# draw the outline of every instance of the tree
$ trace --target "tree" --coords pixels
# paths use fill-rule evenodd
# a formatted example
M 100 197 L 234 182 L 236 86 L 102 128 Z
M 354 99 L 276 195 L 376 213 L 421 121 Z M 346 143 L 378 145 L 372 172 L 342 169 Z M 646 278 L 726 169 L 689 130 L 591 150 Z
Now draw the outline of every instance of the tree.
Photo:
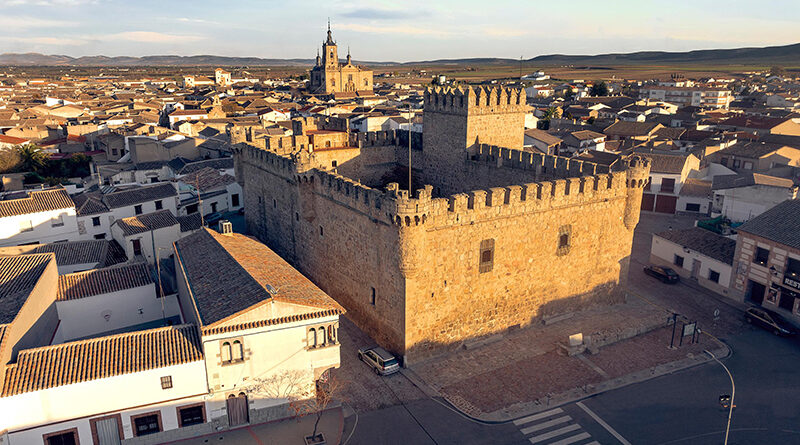
M 575 94 L 575 93 L 572 88 L 566 88 L 564 92 L 564 98 L 568 101 L 572 100 L 574 98 Z
M 18 150 L 11 148 L 13 149 L 6 149 L 0 150 L 0 173 L 9 173 L 17 171 L 22 164 L 22 160 L 20 154 Z
M 591 96 L 606 96 L 609 94 L 609 90 L 607 84 L 603 81 L 595 83 L 591 88 L 590 93 Z
M 560 109 L 556 107 L 549 107 L 548 109 L 544 111 L 542 118 L 542 120 L 548 121 L 555 118 L 559 118 L 561 115 Z
M 26 171 L 38 172 L 46 168 L 49 161 L 49 157 L 45 152 L 41 151 L 41 147 L 35 144 L 28 144 L 17 146 L 17 150 L 20 156 L 22 168 Z
M 247 387 L 246 392 L 250 395 L 288 401 L 288 407 L 298 419 L 310 415 L 315 416 L 314 428 L 309 438 L 313 443 L 322 439 L 318 433 L 319 423 L 324 412 L 341 390 L 341 381 L 332 377 L 330 371 L 326 371 L 320 379 L 314 384 L 312 373 L 298 370 L 289 370 L 264 378 L 255 378 L 251 384 Z

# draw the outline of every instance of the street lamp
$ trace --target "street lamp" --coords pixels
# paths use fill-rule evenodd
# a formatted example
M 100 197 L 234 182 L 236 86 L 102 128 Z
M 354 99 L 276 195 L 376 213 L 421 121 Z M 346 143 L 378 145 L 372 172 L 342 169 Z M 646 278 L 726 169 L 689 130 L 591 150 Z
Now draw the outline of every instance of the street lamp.
M 732 386 L 732 390 L 730 402 L 729 411 L 725 436 L 724 444 L 727 445 L 728 441 L 733 408 L 734 407 L 735 391 L 735 386 L 733 377 L 728 368 L 708 350 L 703 350 L 707 354 L 724 368 L 728 375 L 731 381 Z

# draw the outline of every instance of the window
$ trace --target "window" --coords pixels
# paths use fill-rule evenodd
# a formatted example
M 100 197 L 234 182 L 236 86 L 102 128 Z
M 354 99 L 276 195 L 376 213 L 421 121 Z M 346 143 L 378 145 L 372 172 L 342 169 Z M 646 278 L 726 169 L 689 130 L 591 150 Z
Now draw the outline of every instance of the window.
M 20 221 L 20 232 L 28 232 L 33 231 L 33 228 L 32 221 L 28 220 L 24 221 Z
M 745 161 L 743 165 L 743 168 L 748 170 L 752 170 L 753 168 L 753 163 L 749 161 Z
M 240 340 L 236 340 L 233 342 L 232 349 L 232 361 L 242 361 L 244 360 L 243 355 L 243 346 Z
M 113 156 L 117 156 L 118 154 L 118 149 L 114 148 L 111 151 Z
M 336 160 L 333 160 L 332 162 L 332 166 L 333 168 L 337 168 L 338 164 Z
M 314 328 L 310 328 L 307 334 L 307 343 L 309 348 L 315 348 L 317 345 L 317 333 L 315 329 Z
M 700 204 L 694 203 L 687 203 L 686 206 L 685 210 L 687 211 L 694 212 L 699 212 L 700 210 Z
M 769 250 L 757 246 L 753 262 L 762 266 L 766 266 L 769 258 Z
M 571 225 L 566 225 L 559 228 L 558 241 L 558 246 L 556 254 L 559 256 L 562 256 L 568 254 L 571 247 Z
M 134 256 L 141 255 L 142 255 L 141 241 L 139 239 L 135 239 L 131 241 L 133 250 Z
M 722 157 L 720 160 L 720 162 L 722 165 L 727 167 L 728 163 L 728 158 L 726 157 Z
M 131 419 L 134 426 L 134 436 L 140 436 L 157 433 L 161 431 L 161 420 L 159 411 L 154 413 L 149 413 L 137 416 L 132 416 Z
M 493 269 L 494 249 L 494 239 L 489 239 L 481 241 L 479 255 L 480 253 L 479 262 L 479 273 L 484 273 L 489 272 Z
M 198 212 L 198 204 L 191 204 L 186 207 L 187 214 L 193 214 Z
M 77 429 L 72 429 L 70 430 L 47 434 L 43 436 L 44 442 L 47 445 L 78 445 L 77 433 Z
M 51 222 L 52 227 L 59 227 L 64 226 L 63 215 L 60 215 L 52 219 Z
M 370 301 L 371 305 L 375 306 L 376 302 L 376 290 L 373 286 L 371 289 L 371 297 Z
M 96 227 L 101 225 L 100 217 L 92 217 L 92 225 Z
M 194 425 L 204 423 L 205 421 L 205 409 L 203 404 L 198 404 L 198 405 L 182 407 L 177 407 L 178 415 L 179 427 Z
M 297 212 L 295 212 L 295 220 L 298 221 L 299 221 L 299 213 Z
M 136 205 L 134 208 L 135 215 L 139 215 L 143 213 L 142 210 L 142 205 Z
M 738 159 L 734 159 L 733 162 L 733 168 L 740 168 L 741 164 L 741 160 Z
M 674 264 L 677 266 L 682 268 L 684 264 L 684 256 L 674 255 L 673 265 Z
M 787 266 L 784 275 L 789 276 L 795 278 L 800 277 L 800 260 L 792 258 L 788 258 Z
M 709 280 L 715 283 L 719 283 L 720 274 L 717 272 L 713 270 L 709 269 Z
M 324 236 L 323 227 L 321 226 L 319 226 L 319 231 L 320 237 L 323 237 Z
M 239 202 L 239 195 L 237 194 L 232 194 L 231 197 L 231 201 L 232 207 L 237 207 L 240 205 Z
M 170 376 L 164 376 L 160 378 L 161 384 L 162 389 L 169 389 L 173 387 L 172 381 L 172 377 Z
M 668 192 L 670 193 L 674 192 L 675 180 L 674 178 L 664 178 L 661 183 L 661 187 L 660 191 L 663 192 Z
M 106 238 L 106 234 L 104 233 L 100 233 L 102 234 L 95 234 L 93 239 L 102 240 Z
M 223 364 L 227 363 L 231 363 L 232 359 L 232 348 L 230 342 L 222 342 L 220 357 L 221 355 L 221 360 Z
M 329 140 L 325 142 L 325 147 L 329 148 L 330 146 L 331 148 L 331 141 Z
M 275 199 L 273 199 L 273 208 L 277 208 L 277 200 Z
M 217 207 L 218 203 L 216 202 L 212 202 L 211 205 L 211 211 L 212 213 L 216 213 L 217 211 Z
M 155 208 L 156 210 L 160 210 L 163 209 L 163 202 L 162 200 L 159 200 L 155 201 Z

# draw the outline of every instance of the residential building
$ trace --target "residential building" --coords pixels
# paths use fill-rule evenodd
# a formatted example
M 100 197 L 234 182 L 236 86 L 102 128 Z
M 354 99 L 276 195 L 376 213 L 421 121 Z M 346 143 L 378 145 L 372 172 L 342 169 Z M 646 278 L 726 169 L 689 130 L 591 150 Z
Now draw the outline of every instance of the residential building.
M 120 245 L 114 241 L 102 240 L 88 240 L 84 241 L 72 241 L 44 244 L 12 246 L 0 248 L 0 255 L 5 256 L 38 254 L 51 252 L 55 254 L 58 273 L 60 275 L 107 267 L 126 262 L 128 258 Z
M 650 85 L 640 88 L 640 96 L 645 99 L 668 102 L 674 104 L 704 108 L 718 108 L 727 109 L 733 100 L 733 97 L 729 89 L 718 87 L 704 87 L 699 85 L 693 86 L 671 86 Z
M 562 149 L 570 153 L 579 153 L 590 150 L 599 151 L 605 151 L 605 147 L 606 135 L 604 134 L 588 130 L 581 130 L 579 131 L 574 131 L 565 136 Z
M 738 235 L 733 267 L 734 273 L 731 279 L 730 292 L 731 297 L 739 301 L 762 306 L 787 316 L 796 323 L 800 322 L 800 236 L 800 200 L 787 200 L 775 206 L 737 228 Z
M 531 129 L 526 129 L 523 147 L 533 149 L 544 154 L 552 155 L 556 155 L 563 141 L 559 138 L 543 130 L 533 128 Z
M 777 166 L 800 166 L 800 149 L 780 143 L 775 143 L 760 141 L 738 141 L 738 142 L 708 155 L 709 162 L 715 162 L 740 173 L 756 172 L 763 173 Z
M 713 197 L 712 217 L 722 215 L 735 222 L 747 221 L 771 208 L 787 199 L 797 199 L 798 187 L 791 179 L 782 178 L 756 173 L 741 173 L 739 174 L 714 176 L 712 185 Z
M 179 215 L 189 215 L 199 211 L 204 215 L 219 212 L 237 211 L 243 206 L 241 185 L 232 176 L 209 167 L 205 167 L 199 170 L 181 177 L 177 182 L 180 195 Z
M 713 193 L 712 190 L 712 181 L 694 178 L 686 178 L 678 194 L 678 198 L 675 211 L 701 215 L 709 215 L 712 210 Z
M 650 263 L 671 268 L 676 271 L 682 279 L 694 282 L 712 291 L 722 295 L 727 295 L 731 277 L 732 267 L 737 241 L 698 227 L 694 227 L 687 229 L 670 230 L 653 234 L 651 245 Z
M 77 239 L 78 233 L 78 227 L 75 204 L 62 186 L 51 189 L 6 193 L 0 201 L 0 246 L 12 246 L 24 244 L 36 244 L 68 241 Z
M 680 153 L 676 154 L 660 152 L 656 153 L 650 151 L 643 150 L 635 152 L 639 155 L 646 157 L 651 160 L 650 176 L 644 190 L 642 201 L 642 210 L 674 214 L 678 209 L 677 205 L 679 196 L 684 183 L 691 172 L 699 170 L 699 160 L 693 154 Z
M 654 122 L 639 122 L 617 121 L 603 130 L 603 133 L 607 135 L 610 140 L 632 140 L 645 142 L 655 137 L 657 133 L 664 126 Z

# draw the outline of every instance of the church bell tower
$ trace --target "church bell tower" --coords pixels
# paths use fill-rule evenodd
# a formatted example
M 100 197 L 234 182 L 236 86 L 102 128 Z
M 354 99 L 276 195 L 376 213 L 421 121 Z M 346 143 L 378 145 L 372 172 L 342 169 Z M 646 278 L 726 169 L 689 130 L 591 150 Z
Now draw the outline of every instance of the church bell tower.
M 334 69 L 338 68 L 338 51 L 337 46 L 335 42 L 332 37 L 330 26 L 330 21 L 328 21 L 327 40 L 323 44 L 323 55 L 324 67 L 327 69 Z

